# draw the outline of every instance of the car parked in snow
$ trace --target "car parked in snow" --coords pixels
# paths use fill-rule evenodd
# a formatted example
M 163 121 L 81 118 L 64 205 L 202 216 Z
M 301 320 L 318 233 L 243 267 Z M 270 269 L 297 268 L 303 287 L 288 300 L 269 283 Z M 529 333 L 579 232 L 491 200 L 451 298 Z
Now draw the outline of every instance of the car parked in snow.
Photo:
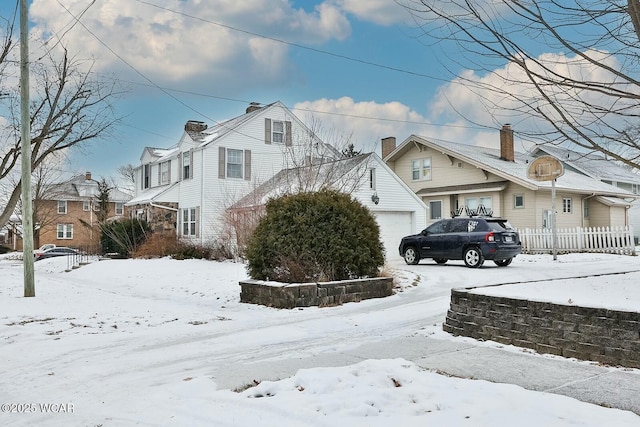
M 44 252 L 46 250 L 53 248 L 57 247 L 56 246 L 55 244 L 45 244 L 41 246 L 39 247 L 41 248 L 36 249 L 33 251 L 34 255 Z
M 418 234 L 404 237 L 399 246 L 399 252 L 407 264 L 417 264 L 421 259 L 430 258 L 439 264 L 443 264 L 450 260 L 463 260 L 468 267 L 475 268 L 479 267 L 487 260 L 493 260 L 495 264 L 502 267 L 510 264 L 515 256 L 521 253 L 521 243 L 519 235 L 507 220 L 503 218 L 472 216 L 470 217 L 456 217 L 442 220 L 435 222 Z
M 67 256 L 79 255 L 81 253 L 77 250 L 72 248 L 66 247 L 59 247 L 58 246 L 45 250 L 42 252 L 35 254 L 35 261 L 52 257 Z

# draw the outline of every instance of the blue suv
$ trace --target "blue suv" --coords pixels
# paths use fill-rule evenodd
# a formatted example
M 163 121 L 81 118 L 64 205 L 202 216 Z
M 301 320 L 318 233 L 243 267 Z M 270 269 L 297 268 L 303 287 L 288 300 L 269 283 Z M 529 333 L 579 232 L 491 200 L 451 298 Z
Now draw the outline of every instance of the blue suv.
M 521 243 L 519 235 L 506 219 L 494 217 L 456 217 L 438 221 L 429 226 L 419 234 L 403 237 L 399 246 L 399 252 L 407 264 L 417 264 L 422 258 L 430 258 L 439 264 L 443 264 L 450 260 L 463 260 L 468 267 L 475 268 L 479 267 L 487 260 L 493 260 L 495 264 L 501 267 L 508 266 L 521 251 Z

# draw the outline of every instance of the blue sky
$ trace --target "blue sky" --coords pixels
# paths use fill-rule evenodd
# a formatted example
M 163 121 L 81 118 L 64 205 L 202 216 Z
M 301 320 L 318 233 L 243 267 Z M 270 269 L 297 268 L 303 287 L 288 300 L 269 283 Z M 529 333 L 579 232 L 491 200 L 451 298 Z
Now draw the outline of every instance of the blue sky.
M 462 69 L 442 58 L 455 58 L 458 53 L 454 44 L 434 44 L 411 19 L 406 10 L 391 0 L 273 0 L 101 0 L 94 3 L 90 0 L 32 0 L 30 9 L 32 58 L 38 54 L 43 41 L 62 39 L 62 43 L 77 58 L 95 58 L 93 70 L 103 76 L 113 76 L 126 84 L 129 90 L 115 105 L 123 121 L 112 137 L 90 143 L 83 149 L 70 152 L 69 172 L 91 171 L 96 176 L 115 176 L 116 167 L 127 164 L 137 165 L 144 146 L 169 147 L 177 143 L 187 119 L 201 120 L 211 124 L 242 114 L 250 101 L 269 103 L 280 100 L 302 119 L 319 123 L 319 133 L 328 142 L 340 145 L 349 140 L 359 149 L 379 152 L 380 138 L 396 136 L 400 142 L 413 133 L 428 137 L 468 143 L 497 144 L 499 124 L 461 89 L 449 83 Z M 0 5 L 1 16 L 9 17 L 16 3 L 6 0 Z M 488 127 L 483 128 L 464 121 L 455 110 L 466 110 L 475 122 Z M 460 102 L 454 110 L 448 103 Z M 79 25 L 73 16 L 82 16 Z

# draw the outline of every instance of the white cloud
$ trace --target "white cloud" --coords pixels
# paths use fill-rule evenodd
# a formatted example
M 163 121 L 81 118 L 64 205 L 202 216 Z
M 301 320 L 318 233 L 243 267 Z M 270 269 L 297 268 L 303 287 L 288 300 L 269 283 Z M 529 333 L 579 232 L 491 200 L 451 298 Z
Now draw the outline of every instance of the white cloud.
M 513 123 L 515 131 L 520 130 L 547 132 L 551 130 L 551 125 L 534 115 L 531 107 L 540 108 L 552 117 L 558 115 L 541 96 L 520 67 L 510 64 L 483 75 L 468 70 L 461 73 L 460 77 L 441 87 L 429 106 L 429 120 L 451 122 L 462 116 L 472 122 L 485 126 L 493 126 L 497 128 L 506 123 Z M 569 89 L 565 86 L 545 85 L 545 92 L 556 104 L 562 106 L 565 114 L 583 130 L 599 126 L 598 121 L 602 120 L 606 123 L 620 125 L 622 119 L 609 113 L 616 108 L 620 109 L 624 105 L 633 108 L 637 107 L 618 97 L 607 96 L 602 93 L 577 89 Z M 562 54 L 546 53 L 535 59 L 545 65 L 550 71 L 544 71 L 531 60 L 529 65 L 531 69 L 542 75 L 568 76 L 580 82 L 600 82 L 611 87 L 615 85 L 616 77 L 602 67 L 577 56 L 567 56 Z M 620 69 L 614 56 L 601 52 L 589 51 L 584 53 L 600 64 L 604 64 L 612 69 Z M 602 109 L 596 114 L 585 110 L 585 104 L 598 106 Z M 629 90 L 629 86 L 619 86 L 624 90 Z M 521 100 L 530 105 L 525 107 Z
M 349 22 L 340 10 L 329 4 L 322 4 L 311 12 L 293 8 L 288 1 L 266 2 L 259 0 L 222 0 L 178 2 L 165 0 L 153 2 L 178 13 L 130 0 L 103 0 L 94 3 L 83 13 L 90 4 L 89 0 L 69 0 L 64 3 L 69 13 L 55 0 L 33 0 L 29 15 L 36 25 L 32 33 L 44 40 L 49 40 L 48 47 L 53 46 L 61 36 L 63 45 L 73 53 L 88 57 L 98 57 L 97 67 L 102 71 L 124 71 L 133 74 L 130 68 L 106 48 L 105 44 L 138 71 L 159 83 L 186 81 L 202 78 L 212 81 L 227 76 L 231 68 L 246 81 L 259 82 L 277 75 L 281 79 L 290 66 L 285 59 L 289 46 L 235 30 L 231 27 L 278 39 L 294 40 L 298 43 L 319 43 L 332 39 L 343 39 L 350 34 Z M 34 44 L 34 56 L 42 55 L 43 51 Z M 81 23 L 76 23 L 74 16 L 81 16 Z M 271 72 L 265 74 L 263 68 L 266 64 Z
M 293 106 L 295 114 L 309 122 L 316 120 L 322 123 L 322 129 L 331 131 L 338 129 L 344 137 L 351 135 L 351 141 L 357 149 L 361 149 L 366 152 L 375 151 L 380 154 L 378 147 L 382 138 L 393 136 L 397 138 L 399 143 L 412 133 L 424 134 L 425 130 L 430 128 L 427 119 L 400 102 L 379 103 L 372 101 L 355 102 L 352 98 L 344 96 L 338 99 L 321 99 L 297 103 Z M 344 145 L 344 141 L 327 141 L 325 136 L 325 141 L 338 145 Z
M 335 0 L 335 3 L 343 10 L 363 20 L 370 21 L 382 25 L 390 25 L 398 23 L 405 23 L 409 21 L 410 15 L 406 8 L 393 1 L 387 0 Z

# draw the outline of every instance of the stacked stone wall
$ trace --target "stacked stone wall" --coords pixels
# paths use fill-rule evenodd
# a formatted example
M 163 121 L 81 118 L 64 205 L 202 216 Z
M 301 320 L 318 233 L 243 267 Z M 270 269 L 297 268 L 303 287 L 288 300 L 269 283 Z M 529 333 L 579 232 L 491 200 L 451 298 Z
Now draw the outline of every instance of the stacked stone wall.
M 640 368 L 640 313 L 557 304 L 483 295 L 471 292 L 467 289 L 453 289 L 451 296 L 451 301 L 443 329 L 453 335 L 466 336 L 482 340 L 488 340 L 533 349 L 538 352 L 599 362 L 610 365 Z
M 390 296 L 393 292 L 393 280 L 390 276 L 382 278 L 359 279 L 344 281 L 292 284 L 262 281 L 250 279 L 239 282 L 241 287 L 240 302 L 258 304 L 278 308 L 287 308 L 316 306 L 323 307 L 340 305 L 349 302 L 358 302 L 362 300 Z

